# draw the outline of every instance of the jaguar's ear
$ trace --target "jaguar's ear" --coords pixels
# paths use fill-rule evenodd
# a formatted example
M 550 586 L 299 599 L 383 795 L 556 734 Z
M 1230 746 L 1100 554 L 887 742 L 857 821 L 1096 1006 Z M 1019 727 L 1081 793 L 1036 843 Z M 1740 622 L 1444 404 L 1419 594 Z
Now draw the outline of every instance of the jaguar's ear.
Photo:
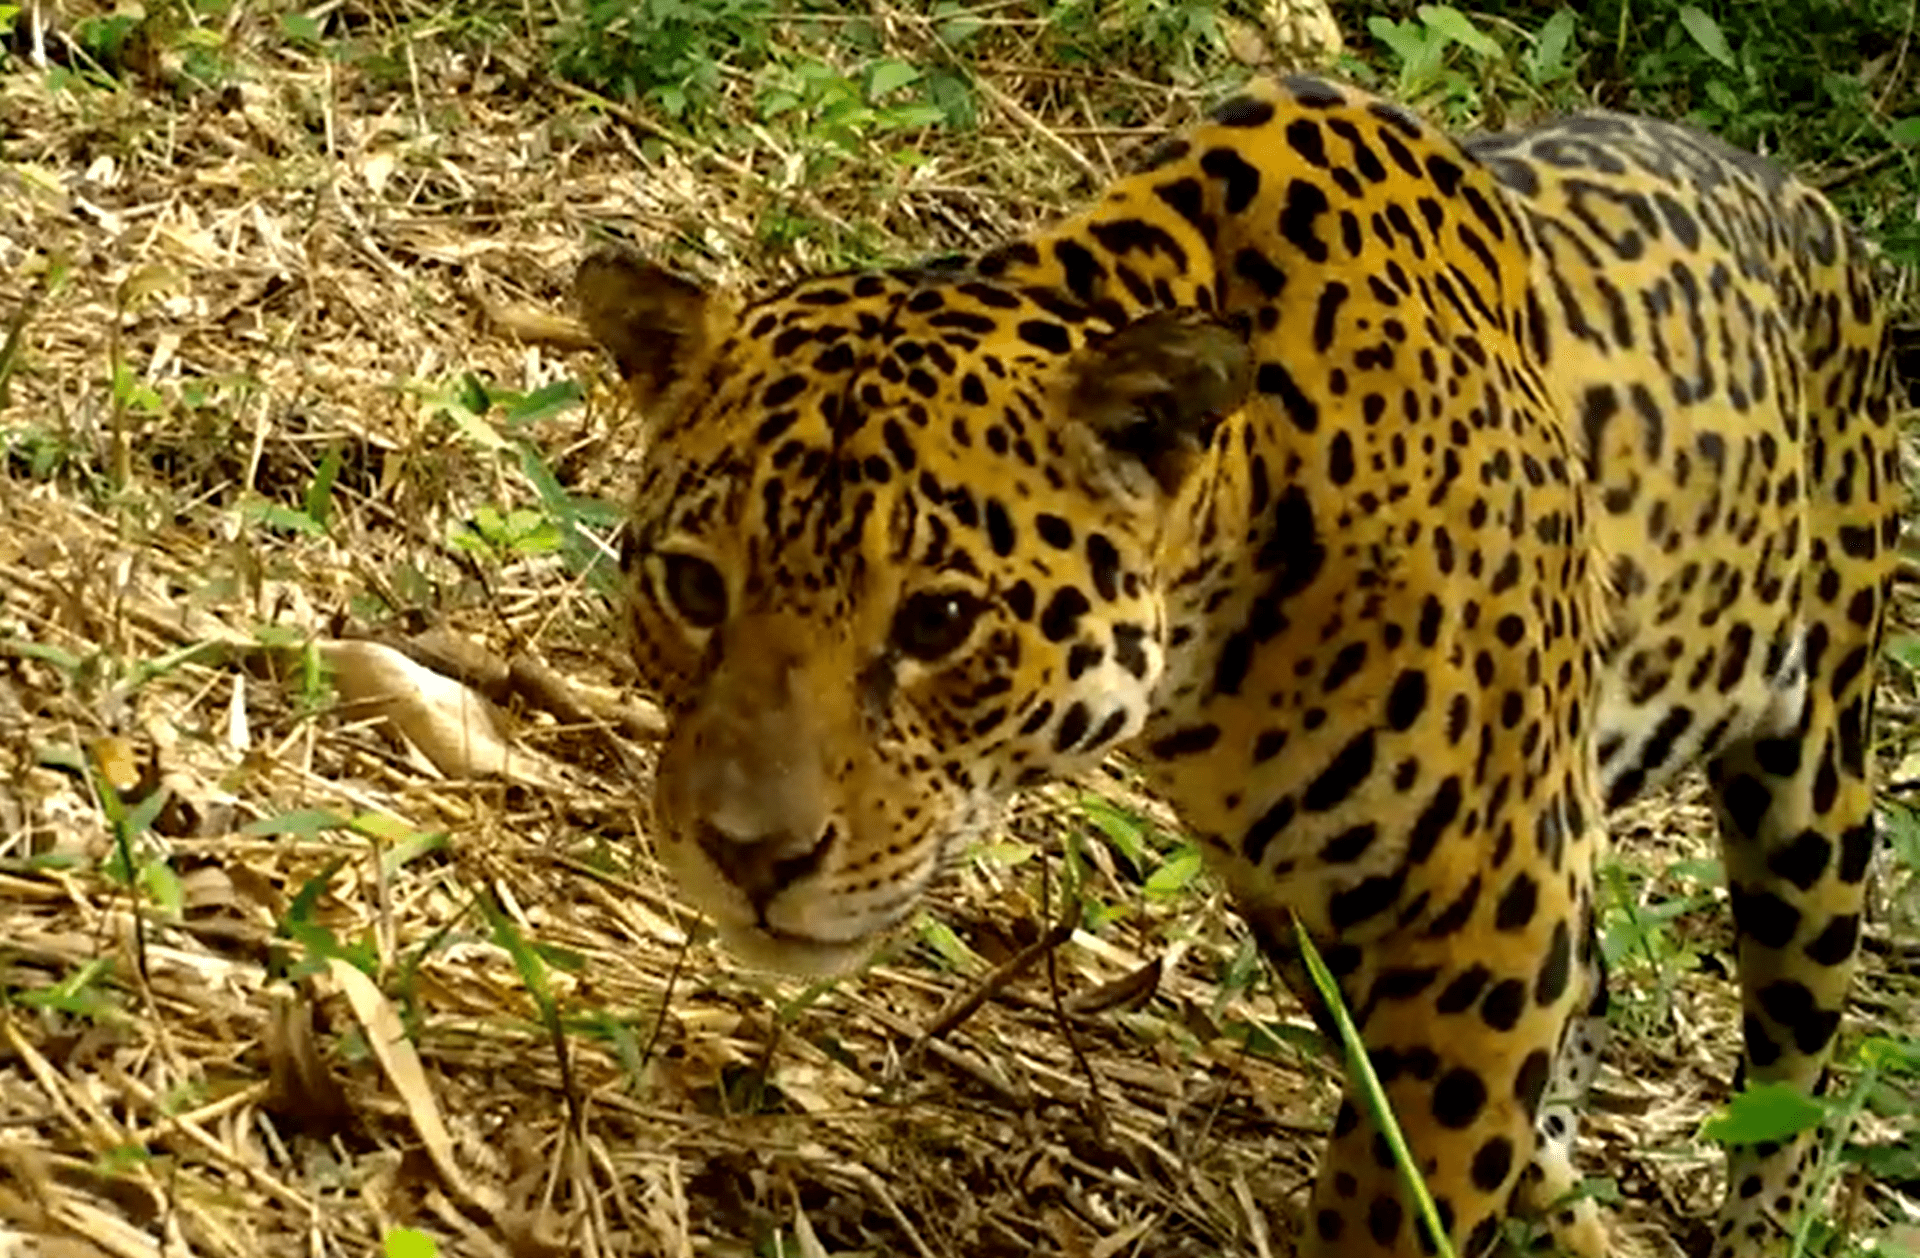
M 607 248 L 588 257 L 577 270 L 574 282 L 575 300 L 593 337 L 611 354 L 643 412 L 651 410 L 677 383 L 693 377 L 721 338 L 734 310 L 731 302 L 630 252 Z
M 1194 312 L 1154 312 L 1076 350 L 1068 368 L 1068 414 L 1098 436 L 1106 451 L 1143 467 L 1166 495 L 1176 494 L 1205 452 L 1219 423 L 1244 405 L 1253 384 L 1252 354 L 1243 336 L 1214 317 Z

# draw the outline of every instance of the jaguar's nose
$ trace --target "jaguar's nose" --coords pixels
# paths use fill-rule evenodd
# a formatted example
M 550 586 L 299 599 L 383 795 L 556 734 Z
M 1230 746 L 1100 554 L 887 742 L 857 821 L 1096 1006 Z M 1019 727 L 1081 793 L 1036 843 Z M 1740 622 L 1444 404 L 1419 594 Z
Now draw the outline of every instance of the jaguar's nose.
M 783 833 L 737 837 L 708 822 L 700 823 L 696 841 L 730 885 L 737 889 L 758 913 L 764 913 L 775 897 L 784 889 L 818 870 L 835 839 L 836 827 L 830 823 L 809 838 Z

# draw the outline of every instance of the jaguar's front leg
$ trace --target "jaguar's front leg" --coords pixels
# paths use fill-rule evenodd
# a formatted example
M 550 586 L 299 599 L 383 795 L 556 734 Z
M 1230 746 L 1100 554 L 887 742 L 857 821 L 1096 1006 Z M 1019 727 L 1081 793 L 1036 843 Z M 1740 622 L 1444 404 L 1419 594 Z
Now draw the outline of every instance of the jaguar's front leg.
M 1517 864 L 1468 876 L 1449 899 L 1409 925 L 1364 944 L 1331 941 L 1323 949 L 1372 1066 L 1456 1253 L 1468 1258 L 1489 1253 L 1501 1240 L 1533 1234 L 1580 1258 L 1605 1258 L 1607 1241 L 1593 1201 L 1570 1196 L 1579 1181 L 1570 1158 L 1574 1115 L 1604 1036 L 1604 981 L 1591 938 L 1591 870 L 1583 862 L 1558 874 Z M 1300 1252 L 1318 1258 L 1386 1255 L 1409 1258 L 1436 1252 L 1418 1208 L 1356 1081 L 1350 1076 L 1317 1177 Z M 1292 945 L 1291 918 L 1250 912 L 1270 953 L 1332 1040 L 1339 1037 Z M 1517 1231 L 1502 1231 L 1509 1217 L 1521 1223 Z

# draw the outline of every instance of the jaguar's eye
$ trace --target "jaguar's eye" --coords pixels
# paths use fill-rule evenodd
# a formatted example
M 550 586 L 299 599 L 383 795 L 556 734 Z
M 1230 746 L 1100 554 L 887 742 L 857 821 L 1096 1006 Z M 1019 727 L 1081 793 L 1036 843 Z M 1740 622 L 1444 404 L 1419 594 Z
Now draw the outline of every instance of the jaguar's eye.
M 984 606 L 980 599 L 964 591 L 924 591 L 911 596 L 897 609 L 892 626 L 892 642 L 903 654 L 925 662 L 932 662 L 953 652 L 965 644 Z
M 727 616 L 728 594 L 725 577 L 714 564 L 692 555 L 671 552 L 662 556 L 660 584 L 666 599 L 680 617 L 697 629 L 708 630 L 720 625 Z

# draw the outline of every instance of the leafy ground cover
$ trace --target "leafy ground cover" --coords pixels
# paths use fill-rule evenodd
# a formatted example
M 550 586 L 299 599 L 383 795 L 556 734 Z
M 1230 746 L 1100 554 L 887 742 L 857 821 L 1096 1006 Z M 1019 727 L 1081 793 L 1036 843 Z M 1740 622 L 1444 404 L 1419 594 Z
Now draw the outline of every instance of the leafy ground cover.
M 79 1255 L 1283 1255 L 1336 1090 L 1324 1047 L 1263 967 L 1170 817 L 1133 789 L 1126 765 L 1035 795 L 862 977 L 813 988 L 740 975 L 678 906 L 647 852 L 643 793 L 653 722 L 610 641 L 606 565 L 639 435 L 599 361 L 553 319 L 586 242 L 618 235 L 711 279 L 752 287 L 801 272 L 988 245 L 1084 200 L 1137 150 L 1267 65 L 1322 64 L 1464 128 L 1499 127 L 1589 103 L 1699 121 L 1819 182 L 1896 259 L 1920 260 L 1920 58 L 1911 3 L 1352 5 L 1040 0 L 844 8 L 750 0 L 565 0 L 551 7 L 335 0 L 308 9 L 184 0 L 147 7 L 0 5 L 0 918 L 0 1253 Z M 1824 1118 L 1840 1151 L 1836 1208 L 1808 1221 L 1807 1245 L 1841 1254 L 1920 1249 L 1920 1129 L 1914 1118 L 1920 958 L 1912 593 L 1905 587 L 1880 705 L 1886 835 L 1863 974 L 1830 1110 L 1806 1115 L 1763 1095 L 1729 1106 L 1737 1014 L 1710 819 L 1695 787 L 1618 817 L 1606 931 L 1618 987 L 1618 1037 L 1599 1087 L 1587 1164 L 1616 1205 L 1626 1253 L 1676 1254 L 1718 1193 L 1715 1137 Z M 432 682 L 423 665 L 489 696 L 486 711 Z

